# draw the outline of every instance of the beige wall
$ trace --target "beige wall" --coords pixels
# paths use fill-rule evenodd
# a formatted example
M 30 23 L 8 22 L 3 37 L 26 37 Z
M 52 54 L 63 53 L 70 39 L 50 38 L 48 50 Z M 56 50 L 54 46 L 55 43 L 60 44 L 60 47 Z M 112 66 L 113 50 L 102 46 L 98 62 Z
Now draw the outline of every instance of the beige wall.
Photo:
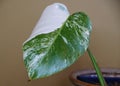
M 28 80 L 26 70 L 23 63 L 22 51 L 21 47 L 23 42 L 30 34 L 37 21 L 45 7 L 50 4 L 54 2 L 61 2 L 67 5 L 71 13 L 78 11 L 83 11 L 87 13 L 90 17 L 92 21 L 93 25 L 93 31 L 91 36 L 91 40 L 90 47 L 91 49 L 94 53 L 101 67 L 109 67 L 120 68 L 120 9 L 119 11 L 120 5 L 120 1 L 118 0 L 0 0 L 0 86 L 71 86 L 71 85 L 68 79 L 68 76 L 71 71 L 78 69 L 90 68 L 91 67 L 91 63 L 88 58 L 87 54 L 86 54 L 80 58 L 77 62 L 67 69 L 59 73 L 47 78 L 43 79 L 36 80 L 29 82 L 26 81 Z

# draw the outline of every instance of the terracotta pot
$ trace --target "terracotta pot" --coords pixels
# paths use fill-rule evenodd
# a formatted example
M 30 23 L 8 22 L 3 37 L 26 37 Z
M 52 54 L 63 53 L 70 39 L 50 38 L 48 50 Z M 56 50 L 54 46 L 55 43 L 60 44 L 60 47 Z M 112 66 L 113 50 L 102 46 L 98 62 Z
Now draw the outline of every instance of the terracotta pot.
M 99 83 L 99 81 L 96 74 L 94 70 L 78 70 L 80 71 L 76 71 L 70 74 L 70 77 L 69 77 L 71 81 L 74 85 L 75 86 L 100 86 Z M 108 85 L 109 86 L 120 86 L 120 69 L 101 69 L 101 70 L 106 81 Z

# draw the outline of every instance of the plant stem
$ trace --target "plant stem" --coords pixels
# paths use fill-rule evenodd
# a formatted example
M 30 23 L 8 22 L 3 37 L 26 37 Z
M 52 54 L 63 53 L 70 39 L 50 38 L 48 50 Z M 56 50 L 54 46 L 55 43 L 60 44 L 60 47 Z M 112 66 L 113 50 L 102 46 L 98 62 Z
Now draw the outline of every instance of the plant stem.
M 87 49 L 88 54 L 91 60 L 93 65 L 96 72 L 101 86 L 107 86 L 107 85 L 104 79 L 100 69 L 95 58 L 92 53 L 91 53 L 89 49 Z

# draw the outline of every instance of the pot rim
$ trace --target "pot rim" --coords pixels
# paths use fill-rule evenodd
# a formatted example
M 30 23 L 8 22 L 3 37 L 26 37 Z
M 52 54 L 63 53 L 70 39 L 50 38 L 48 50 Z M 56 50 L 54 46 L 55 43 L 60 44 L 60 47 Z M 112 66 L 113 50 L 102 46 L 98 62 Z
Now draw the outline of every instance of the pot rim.
M 95 70 L 91 69 L 84 69 L 82 70 L 77 70 L 72 72 L 69 77 L 70 81 L 74 84 L 80 86 L 81 84 L 87 86 L 100 86 L 100 85 L 96 83 L 96 84 L 89 83 L 82 81 L 78 80 L 77 77 L 79 75 L 87 74 L 94 73 L 95 73 Z M 119 69 L 115 68 L 101 68 L 102 73 L 107 74 L 105 73 L 113 74 L 117 75 L 115 74 L 119 75 L 115 77 L 120 77 L 120 69 L 118 68 Z M 111 77 L 113 77 L 112 75 Z

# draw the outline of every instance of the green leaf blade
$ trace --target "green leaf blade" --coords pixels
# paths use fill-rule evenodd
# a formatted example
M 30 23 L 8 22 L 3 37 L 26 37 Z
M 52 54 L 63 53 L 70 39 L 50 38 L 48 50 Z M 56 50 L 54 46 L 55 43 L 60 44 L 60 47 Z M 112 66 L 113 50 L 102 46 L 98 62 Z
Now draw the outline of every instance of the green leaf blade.
M 64 22 L 63 26 L 55 31 L 51 32 L 47 34 L 41 34 L 35 37 L 23 45 L 23 49 L 24 53 L 23 52 L 24 62 L 27 69 L 29 78 L 32 79 L 36 79 L 46 77 L 63 70 L 64 69 L 68 67 L 72 64 L 77 60 L 79 56 L 83 55 L 87 48 L 88 48 L 89 42 L 89 38 L 91 30 L 91 23 L 87 15 L 81 12 L 77 12 L 79 13 L 74 13 L 73 15 L 69 16 L 69 18 Z

